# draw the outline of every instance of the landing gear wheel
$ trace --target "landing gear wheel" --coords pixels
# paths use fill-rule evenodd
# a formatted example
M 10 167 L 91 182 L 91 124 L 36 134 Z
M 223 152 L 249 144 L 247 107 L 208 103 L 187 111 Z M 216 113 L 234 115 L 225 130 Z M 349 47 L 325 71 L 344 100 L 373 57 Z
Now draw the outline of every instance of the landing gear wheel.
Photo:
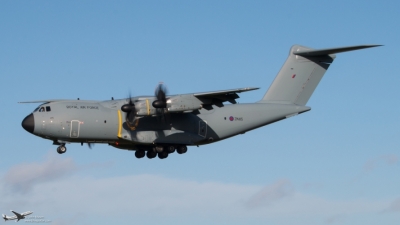
M 158 153 L 163 152 L 164 151 L 164 147 L 162 146 L 156 146 L 153 148 L 153 152 L 154 151 Z
M 167 146 L 166 149 L 168 153 L 172 153 L 175 152 L 175 146 L 169 145 L 171 146 Z
M 143 158 L 145 156 L 145 152 L 142 150 L 137 150 L 135 153 L 136 158 Z
M 180 146 L 177 148 L 177 153 L 179 154 L 183 154 L 187 152 L 187 147 L 184 145 Z
M 64 145 L 60 145 L 57 149 L 57 151 L 60 155 L 61 154 L 65 153 L 67 149 Z
M 165 152 L 162 152 L 158 153 L 158 157 L 161 159 L 164 159 L 168 157 L 168 153 L 164 151 Z
M 147 150 L 146 156 L 147 154 L 147 158 L 151 159 L 155 157 L 156 157 L 157 153 L 151 150 L 149 150 L 148 152 Z

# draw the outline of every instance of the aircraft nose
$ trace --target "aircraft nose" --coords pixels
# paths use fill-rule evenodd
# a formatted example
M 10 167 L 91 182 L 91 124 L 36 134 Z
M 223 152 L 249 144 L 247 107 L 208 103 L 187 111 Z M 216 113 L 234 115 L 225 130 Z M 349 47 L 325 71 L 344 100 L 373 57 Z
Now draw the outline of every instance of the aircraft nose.
M 27 131 L 31 133 L 33 133 L 34 129 L 34 117 L 32 113 L 27 116 L 26 116 L 22 122 L 22 127 Z

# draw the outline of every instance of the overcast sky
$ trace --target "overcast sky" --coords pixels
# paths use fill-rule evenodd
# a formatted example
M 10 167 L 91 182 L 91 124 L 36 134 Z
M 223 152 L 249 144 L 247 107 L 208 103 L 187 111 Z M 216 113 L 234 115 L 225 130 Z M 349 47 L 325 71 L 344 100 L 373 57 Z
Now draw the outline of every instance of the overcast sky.
M 55 224 L 231 224 L 329 224 L 358 225 L 375 224 L 398 225 L 400 220 L 399 84 L 400 77 L 397 73 L 399 62 L 399 1 L 271 1 L 1 1 L 0 6 L 0 88 L 2 105 L 0 143 L 0 212 L 9 215 L 11 209 L 21 212 L 30 210 Z M 136 159 L 134 153 L 99 144 L 90 149 L 79 144 L 69 144 L 67 154 L 59 155 L 50 141 L 33 136 L 21 127 L 21 120 L 35 109 L 38 104 L 16 104 L 20 101 L 48 99 L 77 99 L 104 100 L 127 97 L 130 91 L 133 95 L 152 95 L 157 84 L 161 81 L 167 85 L 170 94 L 188 93 L 246 87 L 260 87 L 259 90 L 240 94 L 239 103 L 254 102 L 261 99 L 286 59 L 289 49 L 294 43 L 314 48 L 325 48 L 364 44 L 383 44 L 383 47 L 338 54 L 308 103 L 312 111 L 211 145 L 189 148 L 185 155 L 172 154 L 168 159 Z

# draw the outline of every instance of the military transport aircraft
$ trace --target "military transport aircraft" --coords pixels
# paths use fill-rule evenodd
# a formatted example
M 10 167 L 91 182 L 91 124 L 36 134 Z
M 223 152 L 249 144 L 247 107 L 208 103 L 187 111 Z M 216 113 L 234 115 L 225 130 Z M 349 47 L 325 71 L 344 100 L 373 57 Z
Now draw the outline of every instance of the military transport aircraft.
M 306 112 L 311 109 L 306 104 L 326 71 L 335 58 L 335 53 L 343 52 L 379 46 L 381 45 L 364 45 L 324 49 L 313 49 L 295 44 L 290 50 L 288 58 L 268 90 L 260 101 L 254 103 L 236 104 L 235 99 L 239 98 L 238 93 L 255 90 L 259 88 L 245 88 L 167 96 L 165 85 L 161 84 L 156 88 L 155 96 L 148 96 L 130 97 L 126 99 L 101 101 L 73 100 L 50 100 L 23 102 L 20 103 L 43 103 L 38 107 L 22 121 L 22 127 L 27 131 L 37 136 L 47 139 L 52 140 L 54 145 L 59 145 L 57 152 L 61 154 L 66 152 L 66 143 L 87 143 L 90 148 L 92 143 L 106 143 L 116 148 L 135 151 L 136 158 L 153 158 L 157 156 L 161 159 L 176 151 L 180 154 L 187 152 L 187 146 L 196 146 L 214 143 L 281 120 Z
M 2 216 L 5 221 L 10 220 L 18 220 L 15 222 L 17 222 L 22 219 L 25 219 L 25 216 L 32 214 L 34 212 L 29 211 L 22 213 L 21 214 L 16 212 L 12 210 L 11 211 L 16 215 L 14 216 L 7 216 L 3 214 L 2 215 Z

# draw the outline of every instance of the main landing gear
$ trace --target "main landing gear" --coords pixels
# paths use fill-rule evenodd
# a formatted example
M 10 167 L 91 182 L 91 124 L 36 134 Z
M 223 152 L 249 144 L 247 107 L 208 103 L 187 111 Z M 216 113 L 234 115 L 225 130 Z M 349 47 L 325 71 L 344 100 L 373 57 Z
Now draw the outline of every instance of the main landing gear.
M 135 153 L 136 158 L 143 158 L 145 155 L 145 151 L 141 150 L 137 150 Z
M 147 154 L 147 158 L 151 159 L 156 157 L 157 155 L 157 153 L 151 150 L 147 151 L 147 152 L 146 156 Z
M 65 144 L 61 144 L 58 148 L 57 146 L 57 151 L 59 154 L 63 154 L 67 151 L 67 147 L 66 149 Z
M 136 150 L 135 154 L 136 158 L 142 158 L 146 155 L 148 159 L 156 158 L 154 157 L 158 156 L 158 158 L 163 159 L 167 158 L 168 156 L 176 151 L 177 151 L 178 154 L 183 154 L 187 152 L 187 146 L 183 145 L 173 146 L 175 145 L 168 145 L 166 146 L 156 146 L 151 149 L 146 150 L 142 149 Z
M 183 145 L 181 147 L 180 145 L 177 149 L 177 153 L 179 154 L 183 154 L 187 152 L 187 147 Z

